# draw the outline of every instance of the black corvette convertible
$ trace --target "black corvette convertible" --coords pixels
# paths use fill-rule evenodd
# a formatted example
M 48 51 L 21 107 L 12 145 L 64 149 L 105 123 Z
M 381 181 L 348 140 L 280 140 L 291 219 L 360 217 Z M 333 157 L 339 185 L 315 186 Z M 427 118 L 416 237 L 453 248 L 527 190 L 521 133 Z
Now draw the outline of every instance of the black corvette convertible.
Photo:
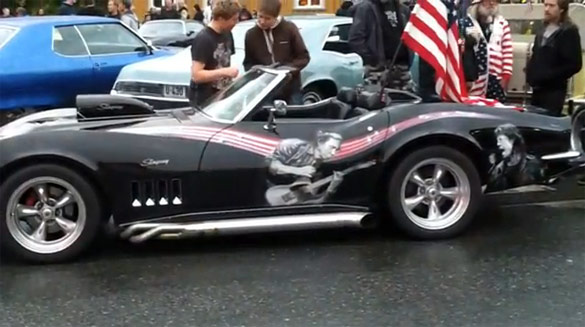
M 286 69 L 257 68 L 250 71 L 202 107 L 157 111 L 136 99 L 105 95 L 79 96 L 76 108 L 57 109 L 26 116 L 0 128 L 0 236 L 2 249 L 24 259 L 36 262 L 56 262 L 75 258 L 91 245 L 105 223 L 112 218 L 122 237 L 136 243 L 155 238 L 170 239 L 201 235 L 337 227 L 363 227 L 374 221 L 390 221 L 409 236 L 419 239 L 436 239 L 452 237 L 464 231 L 475 216 L 484 194 L 539 183 L 550 183 L 562 176 L 580 171 L 585 165 L 582 128 L 585 110 L 575 107 L 569 117 L 549 117 L 529 108 L 500 108 L 448 103 L 420 103 L 419 99 L 392 101 L 393 90 L 385 90 L 384 95 L 361 90 L 341 90 L 338 96 L 311 105 L 291 106 L 273 98 L 291 77 Z

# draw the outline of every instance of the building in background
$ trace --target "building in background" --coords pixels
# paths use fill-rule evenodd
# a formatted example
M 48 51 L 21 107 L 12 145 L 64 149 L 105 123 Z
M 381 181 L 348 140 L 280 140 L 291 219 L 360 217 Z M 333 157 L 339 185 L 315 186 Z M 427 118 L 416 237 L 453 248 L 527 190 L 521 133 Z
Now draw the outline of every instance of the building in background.
M 282 15 L 301 14 L 334 14 L 344 0 L 282 0 Z M 135 11 L 138 16 L 142 18 L 150 8 L 155 7 L 159 8 L 164 5 L 164 0 L 134 0 Z M 206 6 L 207 0 L 184 0 L 185 6 L 189 9 L 190 17 L 193 17 L 194 13 L 194 5 L 198 3 L 203 10 Z M 256 9 L 258 0 L 239 0 L 240 4 L 244 6 L 251 12 Z M 178 0 L 174 0 L 174 2 L 179 2 Z

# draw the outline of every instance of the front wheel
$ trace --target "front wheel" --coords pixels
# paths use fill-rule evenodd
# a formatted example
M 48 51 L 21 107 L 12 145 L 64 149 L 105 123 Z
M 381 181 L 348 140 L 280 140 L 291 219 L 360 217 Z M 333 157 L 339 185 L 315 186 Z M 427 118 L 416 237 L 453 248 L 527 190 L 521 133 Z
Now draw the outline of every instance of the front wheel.
M 0 232 L 2 249 L 17 258 L 36 263 L 51 263 L 65 261 L 75 258 L 89 247 L 98 234 L 102 218 L 102 210 L 96 190 L 83 177 L 74 171 L 64 167 L 48 164 L 43 164 L 25 168 L 11 175 L 0 188 Z
M 388 186 L 387 201 L 391 216 L 398 228 L 410 236 L 419 239 L 439 239 L 453 237 L 465 230 L 476 214 L 482 196 L 480 176 L 473 162 L 464 154 L 452 148 L 443 146 L 431 146 L 412 152 L 404 157 L 391 174 Z

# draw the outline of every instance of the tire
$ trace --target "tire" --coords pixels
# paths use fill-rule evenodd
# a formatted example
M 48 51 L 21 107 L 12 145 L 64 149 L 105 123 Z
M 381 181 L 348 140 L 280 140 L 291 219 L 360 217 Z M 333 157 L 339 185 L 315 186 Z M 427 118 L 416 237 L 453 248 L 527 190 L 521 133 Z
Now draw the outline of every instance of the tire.
M 318 87 L 312 86 L 307 88 L 306 88 L 303 92 L 302 98 L 303 104 L 308 104 L 315 103 L 327 98 L 325 94 Z
M 480 176 L 475 166 L 468 156 L 452 148 L 444 146 L 430 146 L 410 153 L 403 157 L 389 177 L 386 202 L 388 210 L 393 221 L 400 230 L 412 238 L 426 240 L 451 238 L 463 232 L 469 225 L 475 216 L 481 201 L 482 196 Z M 442 167 L 443 173 L 439 175 L 438 185 L 433 177 L 437 172 L 436 167 Z M 419 178 L 414 178 L 416 172 Z
M 103 212 L 96 189 L 76 172 L 70 169 L 52 164 L 41 164 L 25 168 L 11 175 L 0 187 L 0 238 L 2 251 L 19 259 L 34 263 L 55 263 L 69 261 L 76 258 L 89 248 L 99 234 L 103 216 Z M 14 213 L 18 205 L 24 205 L 27 210 L 19 220 Z M 37 239 L 33 239 L 34 232 L 39 232 Z M 34 191 L 36 187 L 41 187 L 38 191 Z M 65 197 L 65 191 L 71 192 Z M 62 206 L 57 201 L 63 200 Z M 45 198 L 38 194 L 46 194 Z

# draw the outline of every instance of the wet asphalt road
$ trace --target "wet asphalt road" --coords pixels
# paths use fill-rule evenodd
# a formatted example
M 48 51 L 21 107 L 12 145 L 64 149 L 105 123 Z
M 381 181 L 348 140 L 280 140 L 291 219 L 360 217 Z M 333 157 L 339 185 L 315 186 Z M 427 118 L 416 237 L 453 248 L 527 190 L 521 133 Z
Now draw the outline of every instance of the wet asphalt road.
M 481 216 L 468 233 L 456 239 L 440 242 L 412 242 L 394 232 L 364 231 L 328 231 L 255 235 L 175 242 L 153 242 L 140 246 L 119 242 L 110 242 L 80 262 L 65 265 L 30 266 L 4 261 L 0 267 L 0 326 L 49 326 L 54 327 L 79 326 L 419 326 L 585 326 L 585 200 L 540 205 L 526 204 L 532 200 L 570 200 L 584 198 L 583 188 L 576 188 L 553 199 L 549 194 L 502 197 L 490 200 Z

